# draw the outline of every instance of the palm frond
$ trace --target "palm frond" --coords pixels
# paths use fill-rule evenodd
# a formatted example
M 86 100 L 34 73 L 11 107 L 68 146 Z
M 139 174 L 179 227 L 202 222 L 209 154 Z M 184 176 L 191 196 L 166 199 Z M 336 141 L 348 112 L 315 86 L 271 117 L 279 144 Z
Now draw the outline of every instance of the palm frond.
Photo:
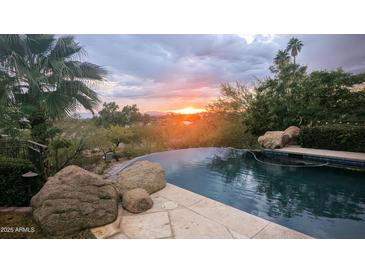
M 68 95 L 69 97 L 80 98 L 79 96 L 82 96 L 82 101 L 79 102 L 84 108 L 91 111 L 100 103 L 100 99 L 98 97 L 97 93 L 88 87 L 87 86 L 86 84 L 81 81 L 76 80 L 74 81 L 63 81 L 60 86 L 58 90 L 58 91 Z M 88 100 L 88 102 L 85 101 Z
M 11 55 L 13 53 L 23 56 L 26 54 L 26 45 L 25 40 L 26 42 L 26 36 L 22 35 L 14 34 L 7 34 L 3 35 L 0 35 L 0 53 L 2 57 Z
M 14 83 L 15 78 L 10 76 L 4 71 L 0 70 L 0 106 L 7 106 L 12 104 L 13 103 L 14 103 L 13 89 Z
M 85 95 L 81 93 L 79 93 L 74 96 L 74 97 L 77 101 L 79 105 L 83 106 L 85 109 L 91 111 L 93 113 L 94 113 L 93 111 L 96 105 L 95 105 L 93 101 L 89 100 L 91 99 Z
M 54 118 L 59 118 L 65 116 L 70 116 L 74 110 L 76 110 L 77 103 L 75 99 L 76 98 L 71 97 L 64 93 L 63 92 L 55 91 L 56 92 L 52 92 L 46 93 L 41 95 L 41 100 L 42 106 L 49 117 Z
M 27 35 L 27 42 L 29 49 L 32 54 L 41 54 L 45 55 L 49 50 L 51 50 L 53 44 L 55 40 L 54 35 L 46 34 L 29 34 L 31 35 Z
M 73 77 L 81 79 L 94 80 L 103 80 L 103 78 L 107 73 L 107 71 L 102 67 L 88 62 L 68 61 L 65 64 L 69 70 L 70 73 Z
M 55 58 L 69 58 L 74 55 L 79 53 L 82 49 L 82 47 L 75 41 L 73 36 L 65 36 L 58 38 L 56 43 L 53 49 L 51 50 L 50 57 Z
M 31 35 L 0 35 L 0 73 L 5 74 L 0 76 L 0 101 L 11 100 L 21 106 L 34 105 L 38 111 L 43 110 L 52 118 L 69 115 L 79 104 L 92 111 L 100 102 L 97 93 L 87 86 L 87 83 L 102 80 L 107 73 L 105 69 L 97 65 L 87 62 L 81 62 L 77 58 L 83 51 L 81 46 L 75 41 L 73 36 L 64 36 L 56 39 L 53 35 L 46 35 L 35 34 Z M 4 80 L 9 79 L 9 74 L 13 77 L 11 85 Z

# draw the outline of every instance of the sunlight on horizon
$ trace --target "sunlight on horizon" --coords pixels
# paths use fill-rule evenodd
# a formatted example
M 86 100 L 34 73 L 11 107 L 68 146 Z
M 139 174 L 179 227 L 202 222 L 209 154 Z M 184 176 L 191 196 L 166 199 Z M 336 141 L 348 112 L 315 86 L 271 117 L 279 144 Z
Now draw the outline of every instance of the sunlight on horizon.
M 203 112 L 206 112 L 206 110 L 202 108 L 187 107 L 185 108 L 173 110 L 171 110 L 171 112 L 181 114 L 195 114 Z

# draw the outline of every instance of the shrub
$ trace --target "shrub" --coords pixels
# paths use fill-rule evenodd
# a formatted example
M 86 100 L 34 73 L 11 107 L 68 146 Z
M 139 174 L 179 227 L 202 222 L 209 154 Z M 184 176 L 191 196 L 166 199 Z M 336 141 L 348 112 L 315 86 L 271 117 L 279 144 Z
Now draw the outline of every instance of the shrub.
M 40 178 L 38 176 L 34 179 L 27 178 L 23 178 L 22 175 L 30 171 L 36 172 L 34 165 L 30 161 L 22 159 L 9 158 L 0 156 L 0 206 L 29 206 L 30 200 L 33 195 L 41 188 Z
M 365 152 L 365 126 L 361 126 L 347 125 L 339 124 L 341 125 L 332 125 L 309 127 L 305 127 L 301 129 L 300 136 L 300 143 L 302 147 L 329 149 L 347 151 L 361 152 Z
M 132 158 L 147 154 L 166 150 L 166 148 L 160 146 L 154 143 L 144 142 L 143 141 L 139 143 L 128 144 L 121 153 L 120 155 L 121 157 Z
M 112 154 L 112 158 L 116 160 L 116 161 L 120 161 L 118 160 L 124 157 L 123 153 L 119 152 L 113 152 Z

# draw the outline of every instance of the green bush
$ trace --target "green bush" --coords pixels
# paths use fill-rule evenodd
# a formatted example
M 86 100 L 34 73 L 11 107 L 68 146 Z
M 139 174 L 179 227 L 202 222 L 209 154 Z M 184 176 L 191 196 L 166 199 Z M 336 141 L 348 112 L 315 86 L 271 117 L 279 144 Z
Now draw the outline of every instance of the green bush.
M 361 126 L 347 125 L 341 124 L 339 125 L 329 125 L 323 126 L 307 127 L 301 128 L 300 137 L 300 143 L 302 147 L 315 148 L 348 151 L 361 152 L 365 152 L 365 126 Z
M 23 178 L 22 175 L 30 171 L 36 172 L 34 165 L 30 161 L 22 159 L 9 158 L 0 156 L 0 206 L 10 207 L 15 206 L 29 206 L 30 200 L 33 195 L 38 192 L 41 186 L 40 179 L 38 176 L 34 179 L 27 178 Z
M 126 145 L 122 152 L 119 154 L 121 158 L 125 157 L 128 158 L 132 158 L 152 153 L 156 152 L 165 151 L 166 149 L 165 147 L 159 146 L 159 145 L 155 143 L 145 142 L 142 142 L 138 143 L 134 143 Z

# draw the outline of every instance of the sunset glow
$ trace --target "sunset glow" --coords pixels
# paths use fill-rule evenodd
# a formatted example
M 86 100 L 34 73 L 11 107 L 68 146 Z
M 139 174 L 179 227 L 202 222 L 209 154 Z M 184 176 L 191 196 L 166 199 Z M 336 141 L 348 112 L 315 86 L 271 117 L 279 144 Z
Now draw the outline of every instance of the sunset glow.
M 170 111 L 176 113 L 181 114 L 194 114 L 202 112 L 205 112 L 206 110 L 202 108 L 186 107 L 187 108 L 178 109 Z

